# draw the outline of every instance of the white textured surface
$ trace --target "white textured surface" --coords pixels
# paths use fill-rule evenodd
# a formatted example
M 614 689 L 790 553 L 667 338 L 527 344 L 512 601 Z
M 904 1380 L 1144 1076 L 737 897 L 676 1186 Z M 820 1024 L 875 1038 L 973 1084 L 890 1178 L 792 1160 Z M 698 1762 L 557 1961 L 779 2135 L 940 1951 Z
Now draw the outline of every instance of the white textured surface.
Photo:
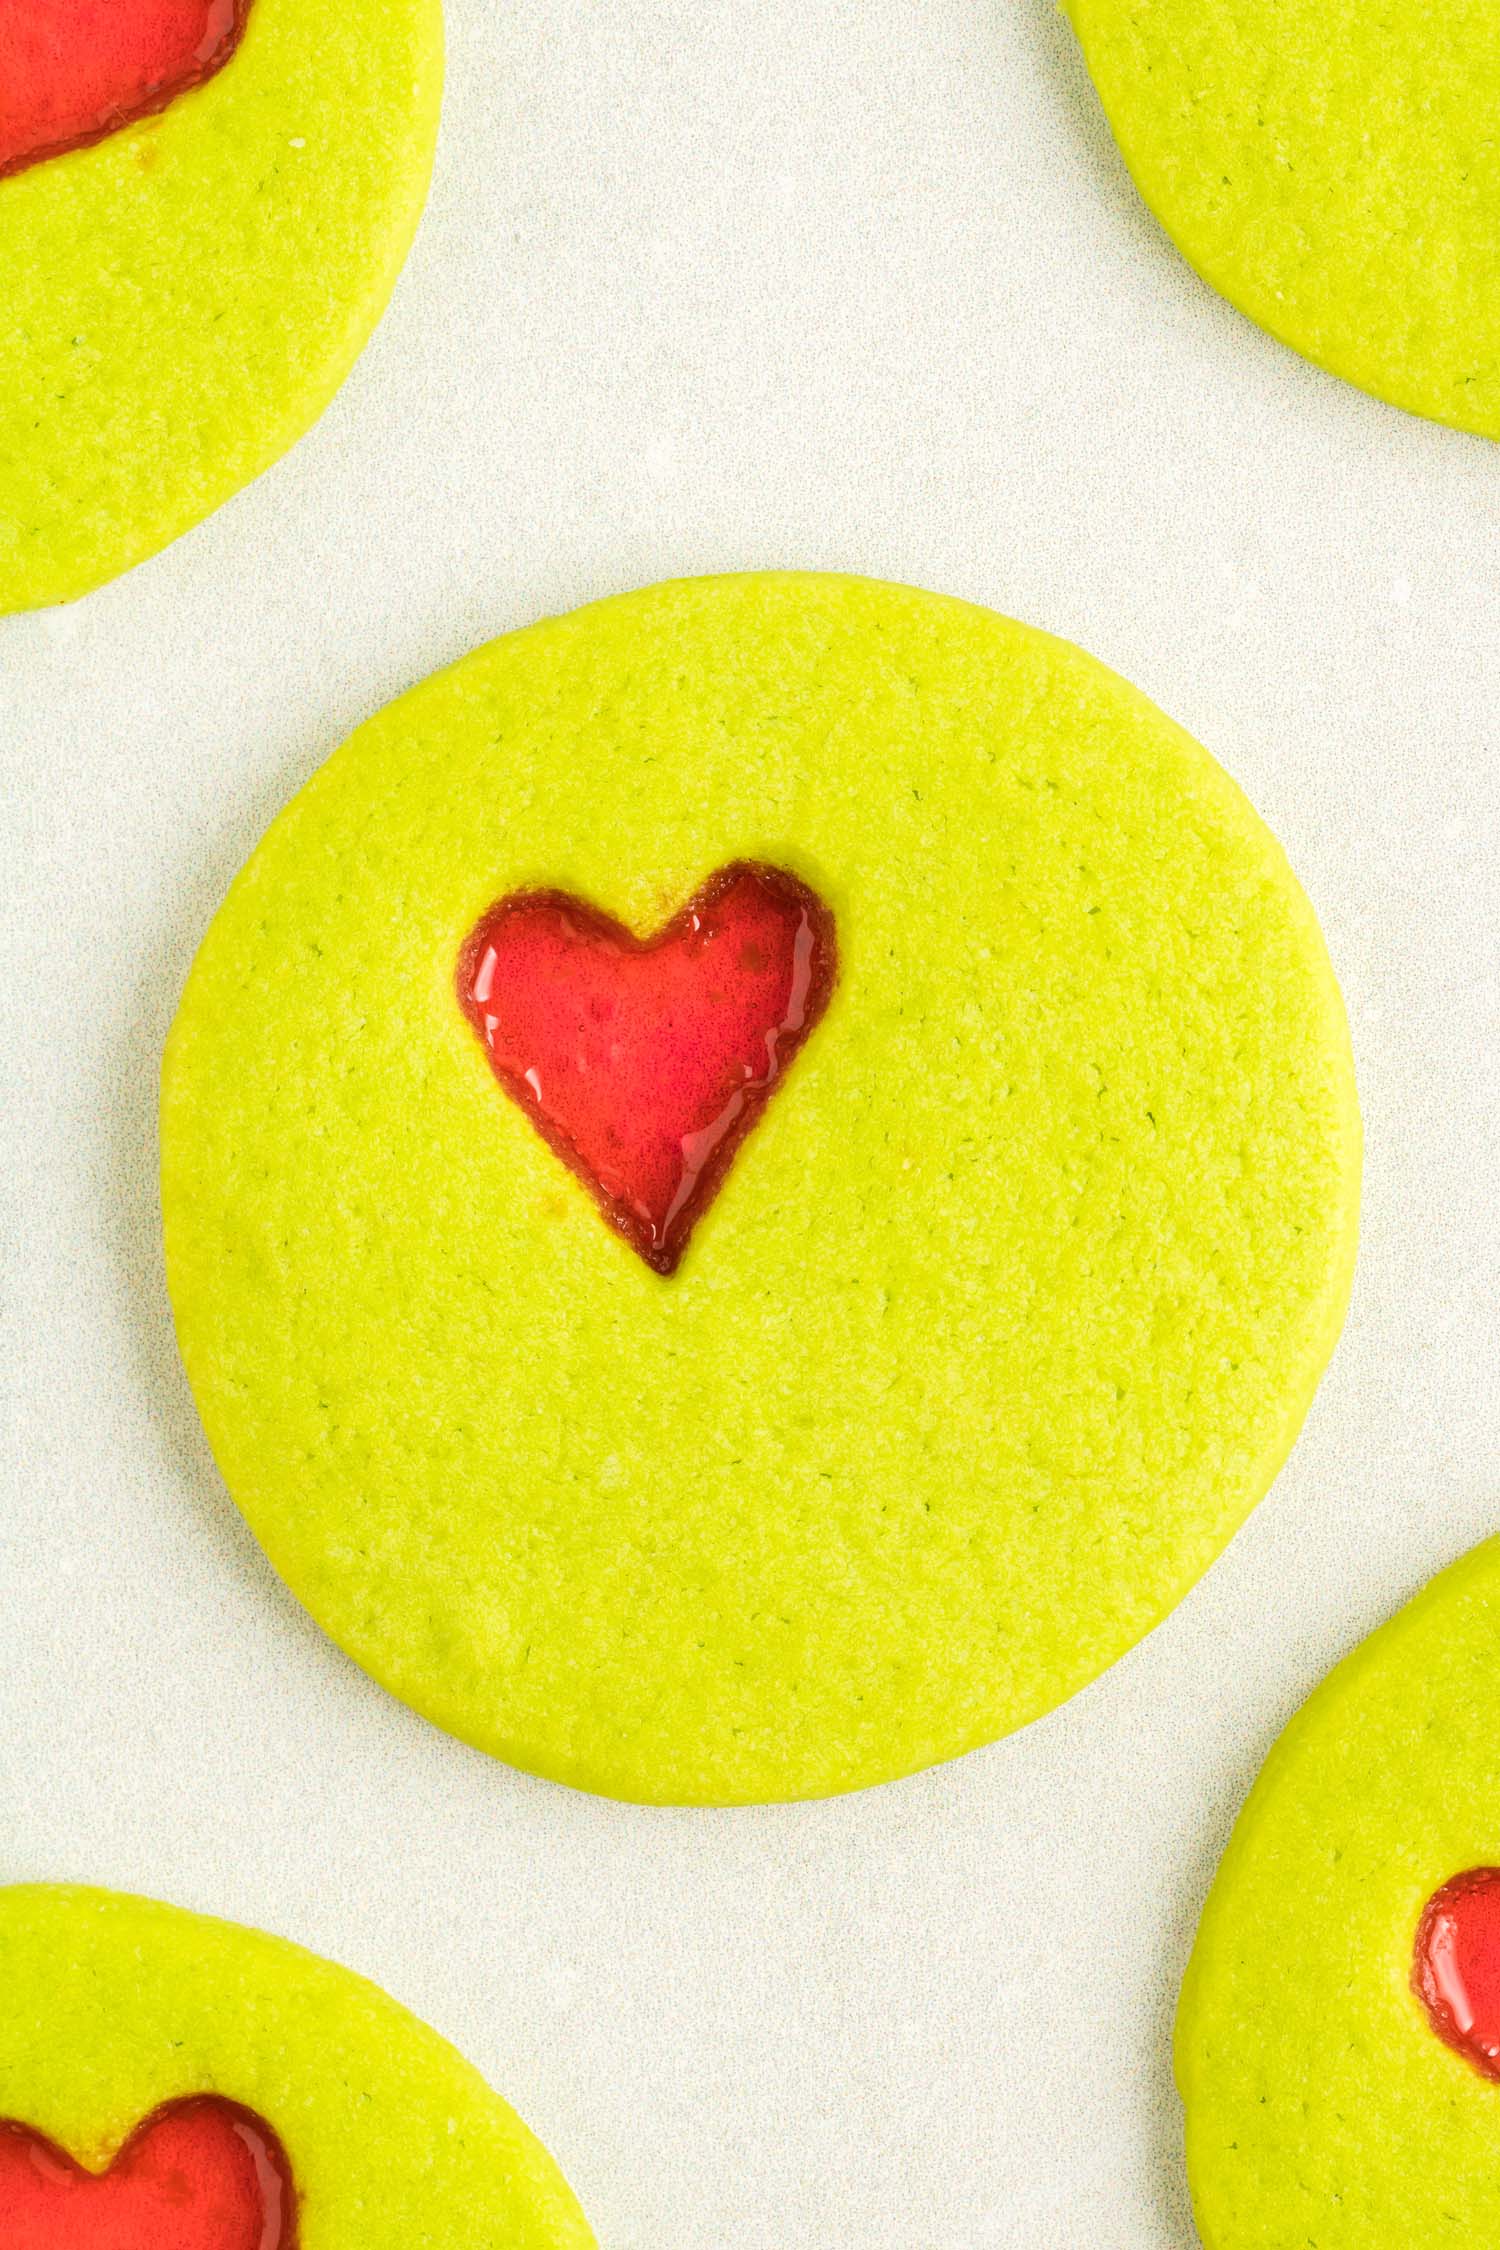
M 1202 290 L 1133 199 L 1064 24 L 1042 0 L 449 1 L 450 87 L 435 199 L 390 316 L 332 412 L 290 459 L 167 555 L 70 612 L 0 623 L 7 967 L 2 994 L 8 1430 L 0 1515 L 0 1877 L 86 1877 L 261 1923 L 363 1969 L 455 2038 L 549 2140 L 611 2250 L 1183 2250 L 1191 2243 L 1167 2050 L 1173 1993 L 1202 1894 L 1235 1807 L 1279 1725 L 1334 1658 L 1442 1563 L 1500 1523 L 1500 1213 L 1493 1147 L 1500 1081 L 1500 454 L 1372 403 L 1300 363 Z M 1225 1560 L 1146 1646 L 1051 1721 L 954 1767 L 853 1801 L 744 1814 L 660 1814 L 582 1799 L 487 1764 L 391 1703 L 330 1648 L 273 1579 L 214 1477 L 176 1361 L 159 1277 L 153 1165 L 156 1056 L 193 946 L 226 882 L 274 810 L 360 717 L 477 641 L 543 613 L 663 575 L 779 563 L 861 570 L 967 595 L 1076 638 L 1135 680 L 1220 754 L 1282 836 L 1322 915 L 1353 1018 L 1369 1144 L 1364 1248 L 1350 1327 L 1290 1468 Z

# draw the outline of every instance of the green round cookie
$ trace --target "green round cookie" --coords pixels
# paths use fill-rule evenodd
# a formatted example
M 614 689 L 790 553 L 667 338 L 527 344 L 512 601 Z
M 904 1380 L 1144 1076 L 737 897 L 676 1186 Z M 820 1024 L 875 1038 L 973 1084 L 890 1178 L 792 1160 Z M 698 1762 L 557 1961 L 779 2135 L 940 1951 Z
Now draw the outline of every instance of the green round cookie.
M 663 585 L 512 634 L 415 690 L 363 727 L 280 816 L 227 897 L 196 960 L 166 1052 L 162 1127 L 167 1266 L 182 1353 L 219 1465 L 276 1566 L 331 1635 L 389 1688 L 459 1735 L 540 1774 L 632 1799 L 728 1803 L 834 1793 L 905 1773 L 1003 1734 L 1070 1696 L 1159 1620 L 1216 1555 L 1283 1461 L 1336 1335 L 1353 1263 L 1359 1139 L 1345 1018 L 1313 915 L 1274 841 L 1219 766 L 1134 690 L 1071 646 L 962 602 L 850 578 L 771 574 Z M 510 893 L 563 892 L 650 936 L 723 868 L 767 864 L 817 895 L 837 931 L 833 996 L 669 1277 L 650 1268 L 504 1091 L 458 1000 L 454 976 L 477 921 Z
M 1213 287 L 1270 332 L 1333 373 L 1396 405 L 1469 431 L 1500 435 L 1500 171 L 1493 154 L 1500 128 L 1500 12 L 1491 0 L 1424 0 L 1394 7 L 1365 0 L 1065 0 L 1112 128 L 1143 197 L 1188 259 Z
M 1428 1901 L 1456 1877 L 1500 1864 L 1500 1541 L 1489 1541 L 1450 1569 L 1346 1659 L 1314 1693 L 1275 1746 L 1240 1816 L 1207 1903 L 1180 2002 L 1176 2069 L 1186 2109 L 1188 2158 L 1197 2220 L 1206 2250 L 1435 2250 L 1500 2242 L 1500 2087 L 1437 2036 L 1413 1984 L 1414 1950 Z
M 266 2227 L 265 2250 L 279 2250 L 294 2231 L 297 2250 L 590 2250 L 593 2238 L 566 2183 L 540 2143 L 451 2046 L 368 1982 L 285 1941 L 136 1897 L 61 1885 L 0 1889 L 0 2150 L 12 2128 L 27 2128 L 90 2172 L 102 2174 L 142 2125 L 172 2104 L 235 2103 L 280 2144 L 296 2197 L 295 2228 Z M 87 2214 L 101 2221 L 100 2243 L 154 2239 L 147 2233 L 108 2232 L 109 2202 L 93 2198 Z M 239 2243 L 241 2234 L 185 2228 L 183 2242 Z M 0 2173 L 0 2240 L 15 2240 L 7 2231 Z M 74 2239 L 54 2228 L 39 2240 Z
M 252 0 L 242 45 L 218 74 L 156 115 L 92 144 L 0 178 L 0 613 L 71 600 L 154 553 L 267 467 L 307 429 L 334 394 L 383 309 L 417 223 L 430 172 L 442 79 L 439 0 L 355 0 L 335 11 L 300 0 Z

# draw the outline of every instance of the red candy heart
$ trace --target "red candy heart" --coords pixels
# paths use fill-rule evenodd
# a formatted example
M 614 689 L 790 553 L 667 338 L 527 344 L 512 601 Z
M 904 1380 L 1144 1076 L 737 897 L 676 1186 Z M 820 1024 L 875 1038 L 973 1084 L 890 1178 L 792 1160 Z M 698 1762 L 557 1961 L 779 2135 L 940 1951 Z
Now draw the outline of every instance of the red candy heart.
M 1481 1867 L 1455 1877 L 1436 1892 L 1424 1911 L 1416 1941 L 1413 1982 L 1436 2034 L 1487 2077 L 1500 2080 L 1500 1868 Z
M 522 892 L 503 899 L 484 916 L 463 948 L 458 967 L 459 997 L 501 1084 L 596 1198 L 606 1218 L 658 1274 L 674 1272 L 694 1226 L 721 1184 L 736 1151 L 826 1006 L 837 970 L 832 913 L 806 886 L 782 870 L 744 861 L 724 868 L 652 939 L 644 941 L 582 900 L 557 892 Z
M 287 2160 L 275 2133 L 250 2111 L 212 2095 L 170 2103 L 138 2125 L 103 2174 L 89 2173 L 49 2141 L 22 2124 L 0 2120 L 0 2243 L 4 2250 L 297 2250 L 296 2197 Z
M 241 39 L 251 0 L 0 0 L 0 177 L 57 154 L 89 144 L 161 110 L 182 93 L 212 77 L 232 56 Z

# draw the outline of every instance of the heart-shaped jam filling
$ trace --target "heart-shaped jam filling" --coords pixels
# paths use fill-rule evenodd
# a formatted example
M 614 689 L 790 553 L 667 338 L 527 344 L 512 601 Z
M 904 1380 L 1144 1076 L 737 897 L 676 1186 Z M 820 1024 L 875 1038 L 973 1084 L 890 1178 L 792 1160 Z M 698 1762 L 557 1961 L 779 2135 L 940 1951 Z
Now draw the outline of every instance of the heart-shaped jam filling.
M 213 2095 L 171 2102 L 136 2127 L 105 2171 L 93 2174 L 26 2125 L 0 2120 L 0 2243 L 4 2250 L 297 2250 L 296 2195 L 288 2162 L 276 2134 L 251 2111 Z
M 1436 1892 L 1425 1909 L 1416 1940 L 1413 1981 L 1435 2033 L 1487 2077 L 1500 2081 L 1500 1868 L 1480 1867 L 1454 1877 Z
M 837 967 L 833 916 L 807 885 L 775 867 L 740 861 L 721 870 L 648 941 L 578 898 L 552 891 L 519 892 L 501 900 L 483 917 L 461 951 L 458 995 L 502 1085 L 592 1193 L 606 1218 L 656 1272 L 671 1274 L 742 1142 L 827 1005 Z
M 251 0 L 0 0 L 0 177 L 66 151 L 88 145 L 167 107 L 177 96 L 211 77 L 231 58 L 242 36 Z

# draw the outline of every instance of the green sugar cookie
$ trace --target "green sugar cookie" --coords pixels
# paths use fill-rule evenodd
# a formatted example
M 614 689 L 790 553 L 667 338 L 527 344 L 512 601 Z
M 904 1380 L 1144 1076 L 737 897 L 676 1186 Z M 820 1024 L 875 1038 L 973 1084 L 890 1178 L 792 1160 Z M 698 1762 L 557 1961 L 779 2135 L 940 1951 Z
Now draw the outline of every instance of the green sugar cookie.
M 119 2250 L 138 2241 L 147 2250 L 446 2250 L 589 2250 L 593 2237 L 554 2162 L 513 2113 L 446 2042 L 366 1981 L 279 1939 L 138 1898 L 78 1887 L 27 1886 L 0 1891 L 0 2240 L 21 2250 Z M 164 2178 L 131 2179 L 132 2155 L 166 2126 L 179 2142 Z
M 1065 0 L 1107 115 L 1141 194 L 1183 253 L 1212 286 L 1264 328 L 1331 372 L 1403 408 L 1470 431 L 1500 435 L 1500 11 L 1491 0 L 1426 0 L 1388 7 L 1378 0 Z
M 221 1471 L 279 1571 L 341 1647 L 437 1723 L 521 1766 L 593 1790 L 647 1801 L 738 1802 L 834 1793 L 906 1773 L 1002 1735 L 1070 1696 L 1161 1619 L 1211 1561 L 1277 1472 L 1337 1334 L 1353 1264 L 1359 1136 L 1344 1014 L 1312 913 L 1275 842 L 1216 763 L 1130 687 L 1073 647 L 964 603 L 862 580 L 776 573 L 660 586 L 511 634 L 413 691 L 362 728 L 275 821 L 207 933 L 167 1046 L 162 1121 L 167 1270 L 185 1364 Z M 653 1092 L 638 1075 L 613 1122 L 583 1073 L 660 1027 L 665 1134 L 696 1161 L 693 1078 L 724 1050 L 748 1092 L 756 1052 L 786 1065 L 669 1272 L 652 1270 Z M 553 1048 L 530 1090 L 525 1039 Z M 806 982 L 774 990 L 779 947 Z
M 326 406 L 382 312 L 418 220 L 432 162 L 442 73 L 439 0 L 355 0 L 335 11 L 304 0 L 251 0 L 242 42 L 217 74 L 137 123 L 0 177 L 0 614 L 72 599 L 143 560 L 211 511 L 288 449 Z M 0 69 L 9 27 L 0 23 Z
M 1179 2007 L 1177 2058 L 1196 2217 L 1206 2250 L 1442 2250 L 1500 2242 L 1500 1880 L 1500 1541 L 1490 1541 L 1448 1570 L 1329 1675 L 1278 1741 L 1240 1816 L 1205 1909 Z M 1446 1899 L 1436 1931 L 1428 1908 Z

